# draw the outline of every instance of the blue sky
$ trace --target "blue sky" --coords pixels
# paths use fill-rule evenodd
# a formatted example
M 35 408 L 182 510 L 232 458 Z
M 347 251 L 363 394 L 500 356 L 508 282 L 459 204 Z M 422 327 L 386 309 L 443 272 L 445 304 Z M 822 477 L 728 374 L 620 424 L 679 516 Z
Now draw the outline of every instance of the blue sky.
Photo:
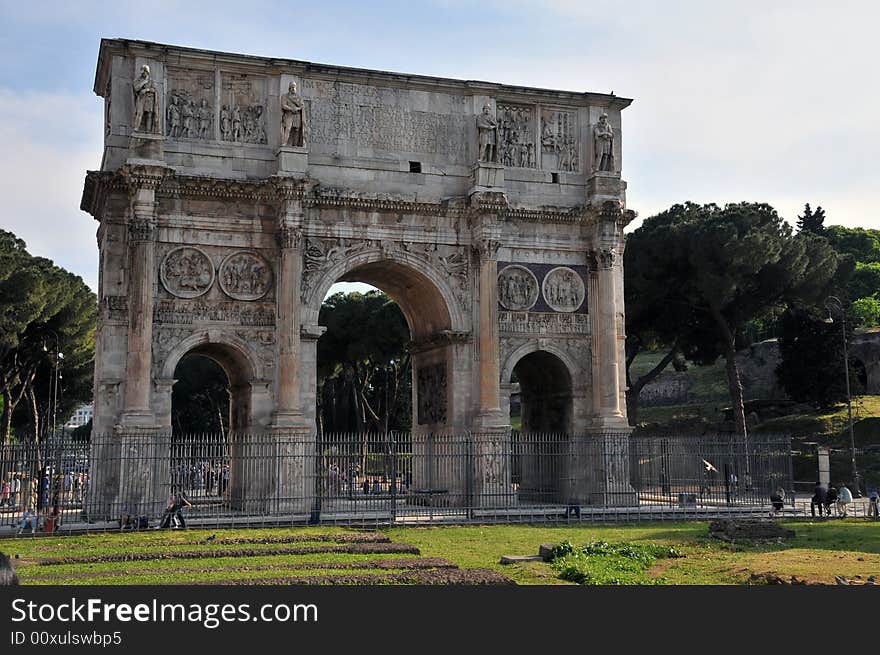
M 96 287 L 95 221 L 78 209 L 84 170 L 100 166 L 102 102 L 91 92 L 100 37 L 127 37 L 197 47 L 360 67 L 556 88 L 610 92 L 636 99 L 623 115 L 623 175 L 629 184 L 628 205 L 645 217 L 683 200 L 720 203 L 744 200 L 767 201 L 793 222 L 805 202 L 825 206 L 830 223 L 880 228 L 877 153 L 880 149 L 880 86 L 876 69 L 880 50 L 874 31 L 880 22 L 880 4 L 867 1 L 696 2 L 691 0 L 598 2 L 576 1 L 298 2 L 261 1 L 35 2 L 0 0 L 0 137 L 7 153 L 0 163 L 4 207 L 0 225 L 25 239 L 32 253 L 50 257 Z

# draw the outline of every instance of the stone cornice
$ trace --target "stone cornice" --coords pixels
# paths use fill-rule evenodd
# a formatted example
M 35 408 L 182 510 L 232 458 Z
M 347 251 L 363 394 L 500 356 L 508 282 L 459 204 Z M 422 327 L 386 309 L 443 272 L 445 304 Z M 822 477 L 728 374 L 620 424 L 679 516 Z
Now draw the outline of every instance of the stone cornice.
M 444 330 L 420 339 L 411 341 L 406 344 L 406 350 L 413 354 L 424 352 L 449 345 L 454 344 L 462 344 L 467 343 L 471 340 L 471 336 L 469 332 L 461 332 L 449 330 Z
M 147 170 L 142 167 L 131 167 L 115 171 L 89 171 L 86 175 L 80 208 L 100 220 L 102 204 L 107 194 L 115 191 L 129 193 L 133 186 L 155 188 L 157 198 L 181 198 L 227 200 L 242 200 L 272 204 L 292 200 L 300 200 L 303 206 L 324 209 L 344 209 L 360 211 L 457 218 L 468 216 L 475 219 L 480 215 L 491 214 L 499 220 L 514 222 L 567 224 L 588 224 L 602 220 L 612 220 L 622 228 L 636 216 L 635 212 L 620 209 L 619 203 L 608 202 L 601 208 L 579 206 L 571 207 L 544 206 L 536 208 L 511 207 L 503 194 L 488 193 L 474 194 L 468 203 L 465 198 L 435 203 L 415 201 L 383 196 L 370 197 L 321 189 L 313 180 L 292 180 L 274 177 L 261 180 L 242 180 L 173 174 L 172 169 Z

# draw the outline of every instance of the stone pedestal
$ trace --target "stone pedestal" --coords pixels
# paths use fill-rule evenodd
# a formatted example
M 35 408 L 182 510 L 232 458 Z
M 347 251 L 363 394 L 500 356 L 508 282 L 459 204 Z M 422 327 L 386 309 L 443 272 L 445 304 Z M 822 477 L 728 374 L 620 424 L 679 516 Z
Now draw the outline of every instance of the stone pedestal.
M 308 165 L 308 152 L 306 148 L 293 146 L 282 146 L 277 152 L 278 174 L 302 175 L 306 172 Z
M 164 137 L 159 134 L 140 132 L 136 131 L 131 134 L 129 144 L 129 155 L 127 161 L 130 164 L 164 164 Z
M 472 186 L 468 195 L 479 192 L 503 192 L 505 183 L 504 178 L 504 166 L 498 163 L 486 162 L 479 162 L 471 168 Z
M 170 484 L 171 477 L 169 468 L 170 436 L 160 435 L 158 430 L 134 430 L 127 428 L 118 428 L 116 436 L 119 442 L 120 464 L 118 472 L 119 492 L 115 502 L 105 502 L 107 518 L 111 520 L 119 518 L 123 514 L 138 516 L 145 515 L 151 518 L 161 517 L 171 491 Z
M 610 172 L 599 171 L 592 174 L 587 181 L 587 198 L 594 204 L 600 204 L 605 201 L 610 200 L 619 202 L 623 195 L 626 185 L 621 179 L 619 174 Z
M 482 508 L 507 508 L 516 505 L 516 496 L 513 489 L 511 471 L 511 452 L 510 433 L 508 429 L 484 430 L 474 435 L 473 454 L 476 465 L 474 473 L 474 506 Z
M 629 467 L 629 430 L 625 429 L 602 433 L 593 438 L 595 441 L 593 458 L 593 466 L 589 488 L 589 504 L 606 507 L 623 507 L 638 506 L 638 496 L 630 484 Z

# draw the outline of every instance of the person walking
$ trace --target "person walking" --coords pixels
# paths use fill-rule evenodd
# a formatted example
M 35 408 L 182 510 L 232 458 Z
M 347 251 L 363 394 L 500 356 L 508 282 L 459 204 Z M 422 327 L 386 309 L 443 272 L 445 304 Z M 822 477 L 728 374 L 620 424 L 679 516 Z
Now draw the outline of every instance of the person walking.
M 172 489 L 168 506 L 165 511 L 165 515 L 159 529 L 170 528 L 172 520 L 181 528 L 186 528 L 186 524 L 182 513 L 183 507 L 191 506 L 190 502 L 183 492 Z

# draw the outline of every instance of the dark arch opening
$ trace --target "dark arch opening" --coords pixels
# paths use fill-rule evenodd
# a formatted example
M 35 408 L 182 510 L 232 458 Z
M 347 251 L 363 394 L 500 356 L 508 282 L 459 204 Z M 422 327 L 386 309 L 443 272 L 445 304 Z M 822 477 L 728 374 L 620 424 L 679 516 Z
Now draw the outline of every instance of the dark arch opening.
M 227 434 L 230 424 L 230 380 L 222 366 L 214 359 L 205 355 L 189 352 L 177 365 L 174 372 L 175 383 L 172 389 L 172 408 L 171 417 L 173 433 L 178 434 L 216 433 Z
M 572 387 L 570 374 L 565 364 L 556 356 L 548 352 L 539 350 L 528 354 L 518 361 L 513 370 L 512 380 L 518 381 L 520 386 L 521 431 L 532 433 L 564 433 L 570 430 L 572 403 Z
M 513 370 L 511 380 L 519 383 L 519 402 L 521 418 L 521 430 L 512 434 L 512 478 L 518 489 L 519 499 L 525 502 L 550 503 L 559 502 L 567 492 L 563 487 L 564 472 L 567 466 L 566 457 L 572 414 L 572 386 L 570 373 L 561 359 L 551 353 L 539 350 L 528 354 L 518 361 Z

